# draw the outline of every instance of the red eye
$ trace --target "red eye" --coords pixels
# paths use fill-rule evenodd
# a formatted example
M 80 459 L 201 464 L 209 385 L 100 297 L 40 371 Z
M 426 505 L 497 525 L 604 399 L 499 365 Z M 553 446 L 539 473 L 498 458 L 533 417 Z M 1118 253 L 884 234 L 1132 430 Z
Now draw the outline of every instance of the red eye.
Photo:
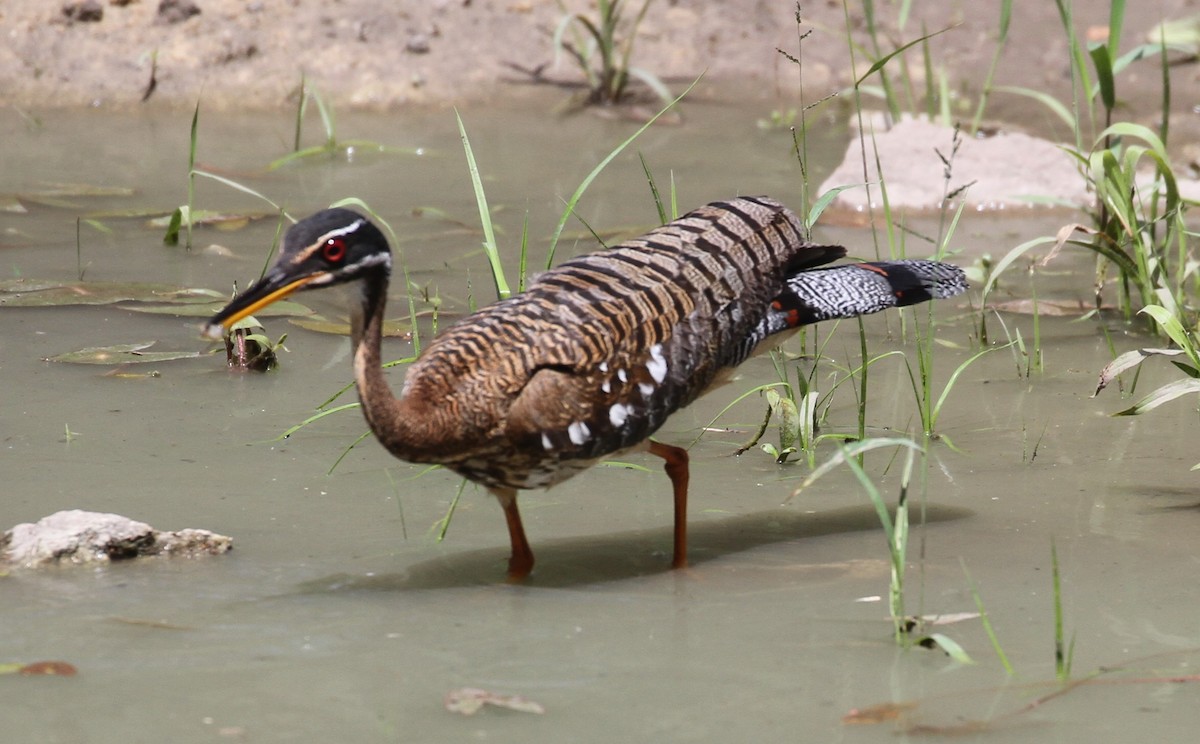
M 323 257 L 328 261 L 332 263 L 338 263 L 342 261 L 346 254 L 346 245 L 344 240 L 340 238 L 331 238 L 325 242 L 322 249 Z

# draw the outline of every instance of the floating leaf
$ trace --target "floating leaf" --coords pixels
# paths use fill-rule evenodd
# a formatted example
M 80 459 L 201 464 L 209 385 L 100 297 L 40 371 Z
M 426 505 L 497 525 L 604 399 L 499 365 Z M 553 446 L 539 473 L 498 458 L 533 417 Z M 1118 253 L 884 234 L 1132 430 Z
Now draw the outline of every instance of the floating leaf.
M 134 189 L 126 187 L 100 186 L 91 184 L 71 183 L 49 183 L 43 188 L 21 193 L 0 195 L 0 210 L 21 213 L 27 212 L 26 204 L 34 204 L 47 207 L 65 209 L 77 209 L 78 205 L 71 201 L 72 198 L 119 197 L 131 196 L 135 193 Z
M 29 193 L 28 196 L 46 198 L 81 197 L 100 197 L 131 196 L 135 195 L 135 190 L 129 187 L 109 186 L 102 186 L 93 184 L 52 182 L 46 184 L 44 188 Z
M 258 219 L 276 216 L 265 212 L 227 213 L 203 210 L 192 210 L 192 226 L 207 226 L 226 231 L 232 231 L 242 229 L 252 221 Z M 169 214 L 156 217 L 147 221 L 147 227 L 164 230 L 173 226 L 177 215 L 182 219 L 181 211 L 177 210 Z
M 197 351 L 148 352 L 144 350 L 152 346 L 154 342 L 116 345 L 104 347 L 91 347 L 47 358 L 45 361 L 67 363 L 108 365 L 117 364 L 154 363 L 201 356 L 202 352 Z
M 184 288 L 167 284 L 135 282 L 74 281 L 24 279 L 0 280 L 0 306 L 19 307 L 47 307 L 81 305 L 103 305 L 126 301 L 135 301 L 183 303 L 210 302 L 214 299 L 223 299 L 224 295 L 213 290 L 196 288 Z
M 95 210 L 80 215 L 85 218 L 102 219 L 144 219 L 161 217 L 165 215 L 169 217 L 170 213 L 164 212 L 161 208 L 141 207 L 129 207 L 129 208 Z
M 514 695 L 504 695 L 477 688 L 460 688 L 449 692 L 444 696 L 444 705 L 446 710 L 464 715 L 472 715 L 476 713 L 485 705 L 489 705 L 527 713 L 544 714 L 545 710 L 540 704 L 522 697 Z
M 322 316 L 313 314 L 308 317 L 292 317 L 289 322 L 304 329 L 320 333 L 339 335 L 350 335 L 350 324 L 345 321 L 330 320 Z M 395 337 L 406 338 L 411 334 L 412 326 L 407 321 L 395 320 L 385 320 L 383 324 L 383 336 L 388 337 Z

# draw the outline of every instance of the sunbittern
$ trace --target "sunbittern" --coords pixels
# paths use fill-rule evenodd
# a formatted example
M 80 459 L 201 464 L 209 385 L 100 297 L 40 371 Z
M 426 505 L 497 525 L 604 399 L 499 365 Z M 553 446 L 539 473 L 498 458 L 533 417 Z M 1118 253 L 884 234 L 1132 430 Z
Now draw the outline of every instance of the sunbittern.
M 685 567 L 688 455 L 684 449 L 648 439 L 672 413 L 704 393 L 722 370 L 742 363 L 762 340 L 775 333 L 831 318 L 846 318 L 962 293 L 968 287 L 962 270 L 943 262 L 910 260 L 817 267 L 846 255 L 843 247 L 807 243 L 798 217 L 776 201 L 759 196 L 712 203 L 635 239 L 573 259 L 533 278 L 524 293 L 480 309 L 434 338 L 408 370 L 399 398 L 393 395 L 381 368 L 382 325 L 392 259 L 386 237 L 367 218 L 347 209 L 324 210 L 294 225 L 286 234 L 278 262 L 267 275 L 210 320 L 205 332 L 214 336 L 238 320 L 298 290 L 355 282 L 360 286 L 351 321 L 355 379 L 366 420 L 380 442 L 395 456 L 412 462 L 440 464 L 491 490 L 504 509 L 511 542 L 508 576 L 523 579 L 535 564 L 517 506 L 517 490 L 549 486 L 566 480 L 611 453 L 642 446 L 663 459 L 674 489 L 674 567 Z

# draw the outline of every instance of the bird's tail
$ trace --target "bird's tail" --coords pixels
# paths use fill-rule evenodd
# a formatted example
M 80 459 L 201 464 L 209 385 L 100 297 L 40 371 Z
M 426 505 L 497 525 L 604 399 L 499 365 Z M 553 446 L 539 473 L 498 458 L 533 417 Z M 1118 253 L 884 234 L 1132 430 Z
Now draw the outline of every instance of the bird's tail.
M 888 308 L 912 305 L 930 300 L 952 297 L 965 291 L 968 285 L 963 270 L 950 264 L 924 260 L 897 261 L 850 264 L 800 272 L 788 278 L 785 289 L 772 303 L 768 320 L 769 333 L 830 319 L 849 318 L 877 312 Z

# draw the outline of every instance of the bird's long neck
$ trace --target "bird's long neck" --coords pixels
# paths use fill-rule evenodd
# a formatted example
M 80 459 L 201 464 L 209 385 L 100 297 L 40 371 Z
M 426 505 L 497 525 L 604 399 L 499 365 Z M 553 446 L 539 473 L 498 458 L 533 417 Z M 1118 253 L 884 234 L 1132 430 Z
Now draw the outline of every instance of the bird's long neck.
M 429 376 L 423 377 L 417 365 L 410 367 L 404 391 L 398 398 L 394 395 L 383 373 L 381 354 L 382 336 L 388 276 L 382 271 L 363 280 L 361 301 L 353 304 L 351 334 L 356 384 L 365 419 L 380 442 L 395 456 L 413 462 L 451 464 L 474 454 L 465 448 L 481 436 L 459 413 L 459 408 L 448 400 L 449 394 L 442 377 L 435 375 L 431 386 Z
M 383 372 L 381 350 L 388 278 L 386 273 L 381 271 L 367 276 L 362 283 L 360 302 L 352 304 L 351 335 L 356 385 L 366 421 L 380 441 L 391 451 L 401 457 L 406 457 L 415 448 L 420 449 L 422 434 L 413 430 L 412 423 L 421 421 L 420 412 L 407 410 L 414 407 L 412 401 L 394 395 Z

